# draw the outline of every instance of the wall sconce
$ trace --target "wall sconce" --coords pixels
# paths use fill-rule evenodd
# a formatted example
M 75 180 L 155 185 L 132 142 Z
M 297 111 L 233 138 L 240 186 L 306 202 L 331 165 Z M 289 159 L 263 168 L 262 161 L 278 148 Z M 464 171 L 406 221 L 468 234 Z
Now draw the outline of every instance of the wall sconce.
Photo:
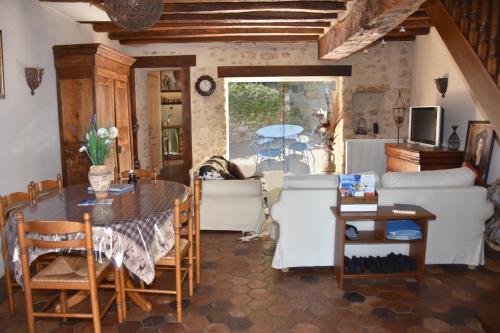
M 441 93 L 443 99 L 445 96 L 445 94 L 447 90 L 448 82 L 448 78 L 444 77 L 443 78 L 439 78 L 435 79 L 435 82 L 438 92 Z
M 34 90 L 38 88 L 42 80 L 42 77 L 44 73 L 44 69 L 42 68 L 25 68 L 25 72 L 26 80 L 28 85 L 31 90 L 31 95 L 35 94 Z

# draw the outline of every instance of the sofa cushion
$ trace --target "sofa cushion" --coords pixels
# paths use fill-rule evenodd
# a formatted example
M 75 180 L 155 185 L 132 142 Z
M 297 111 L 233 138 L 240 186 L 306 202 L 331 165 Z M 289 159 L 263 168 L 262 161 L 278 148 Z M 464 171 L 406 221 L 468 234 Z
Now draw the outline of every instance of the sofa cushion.
M 237 165 L 227 160 L 222 156 L 213 156 L 203 163 L 199 169 L 199 175 L 201 178 L 208 179 L 245 179 L 244 175 L 240 171 L 237 166 Z
M 383 175 L 381 182 L 382 187 L 391 188 L 401 188 L 442 187 L 453 187 L 470 186 L 474 185 L 475 175 L 469 168 L 463 167 L 461 168 L 414 172 L 389 172 Z
M 297 188 L 303 189 L 304 188 L 338 188 L 338 175 L 332 174 L 333 175 L 325 174 L 314 174 L 312 175 L 288 175 L 284 177 L 283 187 L 288 189 Z

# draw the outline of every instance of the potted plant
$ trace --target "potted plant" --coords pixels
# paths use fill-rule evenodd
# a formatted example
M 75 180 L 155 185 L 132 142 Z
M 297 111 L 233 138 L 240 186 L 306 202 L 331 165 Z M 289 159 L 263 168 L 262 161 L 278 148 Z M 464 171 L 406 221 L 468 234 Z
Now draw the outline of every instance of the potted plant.
M 111 151 L 111 146 L 113 142 L 118 136 L 118 129 L 113 126 L 108 128 L 102 127 L 98 128 L 95 114 L 93 115 L 88 129 L 85 138 L 86 143 L 80 147 L 79 152 L 86 152 L 92 164 L 88 175 L 90 184 L 94 191 L 96 198 L 106 198 L 108 195 L 108 190 L 113 179 L 113 174 L 112 172 L 105 163 Z

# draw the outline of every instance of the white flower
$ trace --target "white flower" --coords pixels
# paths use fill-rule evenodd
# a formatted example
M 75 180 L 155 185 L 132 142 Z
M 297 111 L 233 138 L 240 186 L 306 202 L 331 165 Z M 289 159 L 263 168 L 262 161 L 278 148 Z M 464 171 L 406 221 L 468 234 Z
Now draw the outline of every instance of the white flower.
M 106 145 L 110 145 L 112 142 L 112 140 L 108 139 L 106 139 L 105 142 Z
M 99 128 L 97 131 L 97 133 L 98 137 L 103 138 L 108 138 L 109 136 L 109 131 L 105 128 Z
M 80 147 L 79 152 L 82 152 L 87 151 L 87 147 L 84 145 Z
M 114 126 L 109 128 L 109 137 L 110 139 L 114 139 L 118 137 L 118 129 Z

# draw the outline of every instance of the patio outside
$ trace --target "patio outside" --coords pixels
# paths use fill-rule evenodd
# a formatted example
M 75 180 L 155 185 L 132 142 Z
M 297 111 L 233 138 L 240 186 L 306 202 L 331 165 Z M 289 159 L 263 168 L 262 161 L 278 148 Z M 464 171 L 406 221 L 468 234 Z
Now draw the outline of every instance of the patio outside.
M 332 101 L 332 96 L 335 90 L 335 81 L 305 82 L 229 82 L 229 148 L 229 157 L 242 163 L 255 165 L 258 173 L 265 171 L 280 170 L 290 174 L 313 174 L 321 172 L 326 162 L 327 155 L 324 148 L 321 125 L 331 113 Z

